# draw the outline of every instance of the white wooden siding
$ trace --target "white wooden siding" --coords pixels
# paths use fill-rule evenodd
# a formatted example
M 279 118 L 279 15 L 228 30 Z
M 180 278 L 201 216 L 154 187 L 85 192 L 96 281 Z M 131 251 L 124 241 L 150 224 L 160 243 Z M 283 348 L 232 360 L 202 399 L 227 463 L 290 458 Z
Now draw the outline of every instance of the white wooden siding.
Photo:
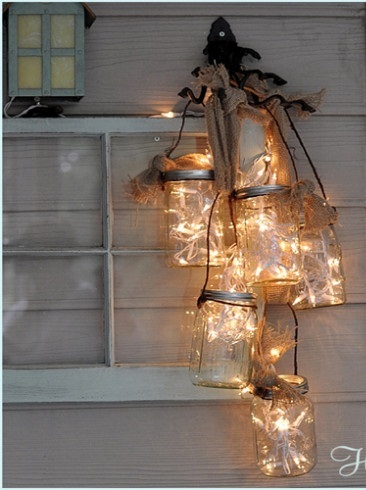
M 364 486 L 366 479 L 364 467 L 347 480 L 338 474 L 340 465 L 330 459 L 330 450 L 339 445 L 366 449 L 366 322 L 365 289 L 366 284 L 365 71 L 365 4 L 361 3 L 182 3 L 172 4 L 92 3 L 98 20 L 86 34 L 86 96 L 78 103 L 64 103 L 67 120 L 50 120 L 43 126 L 45 138 L 55 132 L 62 145 L 79 144 L 86 164 L 96 168 L 97 149 L 110 145 L 104 180 L 112 197 L 112 208 L 99 210 L 93 203 L 74 246 L 98 246 L 97 212 L 114 219 L 115 235 L 103 236 L 103 244 L 111 250 L 116 276 L 109 294 L 115 293 L 115 312 L 108 310 L 116 331 L 105 334 L 111 347 L 115 341 L 115 361 L 123 367 L 40 370 L 31 373 L 20 370 L 4 376 L 8 404 L 4 416 L 4 485 L 11 487 L 175 487 L 180 486 L 265 487 Z M 241 400 L 230 390 L 199 389 L 191 386 L 186 375 L 190 338 L 190 316 L 200 283 L 200 272 L 175 271 L 164 267 L 161 209 L 140 207 L 138 213 L 122 190 L 127 179 L 145 168 L 149 158 L 169 146 L 180 122 L 156 119 L 118 117 L 148 115 L 182 109 L 185 103 L 176 96 L 183 86 L 192 84 L 191 70 L 206 61 L 202 54 L 210 26 L 222 14 L 230 23 L 239 44 L 259 51 L 263 59 L 252 66 L 277 73 L 288 80 L 287 92 L 328 90 L 320 113 L 297 125 L 321 176 L 331 203 L 337 206 L 341 218 L 337 230 L 342 245 L 347 283 L 347 305 L 300 313 L 299 371 L 308 377 L 316 409 L 319 463 L 309 475 L 289 480 L 265 478 L 254 465 L 248 400 Z M 77 365 L 100 362 L 101 332 L 92 324 L 101 310 L 76 310 L 73 333 L 52 320 L 52 310 L 46 322 L 70 336 L 66 345 L 44 344 L 44 351 L 57 356 L 64 347 L 70 352 L 69 361 Z M 203 119 L 188 120 L 181 151 L 204 146 Z M 17 246 L 19 227 L 25 222 L 24 209 L 10 207 L 13 246 Z M 37 132 L 37 120 L 6 121 L 8 131 Z M 93 127 L 88 136 L 67 138 L 63 133 L 80 131 L 80 116 L 110 116 L 104 119 L 85 119 L 85 126 Z M 23 160 L 21 138 L 25 147 L 29 135 L 16 134 L 16 144 L 7 148 L 20 164 Z M 287 308 L 277 306 L 270 309 L 270 319 L 291 324 L 291 316 Z M 31 222 L 48 230 L 51 243 L 60 245 L 46 206 L 44 223 Z M 312 178 L 300 149 L 296 153 L 301 177 Z M 286 355 L 278 370 L 292 371 L 292 353 Z M 28 333 L 18 348 L 33 349 L 34 339 Z M 38 326 L 37 341 L 44 333 L 44 325 L 34 317 L 33 324 Z M 25 107 L 15 100 L 14 113 Z M 38 163 L 28 157 L 30 171 Z M 37 246 L 37 232 L 29 235 Z M 13 262 L 16 256 L 8 252 L 7 259 Z M 143 274 L 147 267 L 155 276 Z M 28 318 L 18 327 L 26 329 Z M 47 401 L 68 403 L 48 405 Z M 65 248 L 65 257 L 74 252 Z
M 4 474 L 5 482 L 12 482 L 11 487 L 45 487 L 124 488 L 137 487 L 141 488 L 234 487 L 264 488 L 287 487 L 365 487 L 365 474 L 363 466 L 354 476 L 346 478 L 339 475 L 341 464 L 331 460 L 330 453 L 333 448 L 342 445 L 365 449 L 366 402 L 342 403 L 317 403 L 316 408 L 318 455 L 318 464 L 309 474 L 289 479 L 265 477 L 255 466 L 253 447 L 253 436 L 250 430 L 249 405 L 243 402 L 217 402 L 198 403 L 109 405 L 80 407 L 70 406 L 13 408 L 4 414 L 5 429 Z

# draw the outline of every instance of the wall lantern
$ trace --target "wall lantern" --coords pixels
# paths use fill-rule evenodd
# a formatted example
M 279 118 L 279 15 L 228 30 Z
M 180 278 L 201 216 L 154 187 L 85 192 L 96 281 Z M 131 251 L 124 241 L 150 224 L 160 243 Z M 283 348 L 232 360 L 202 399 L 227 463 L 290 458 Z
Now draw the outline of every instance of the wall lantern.
M 12 3 L 4 4 L 4 12 L 8 14 L 8 96 L 13 97 L 60 97 L 81 98 L 84 94 L 84 29 L 90 27 L 95 20 L 96 16 L 85 3 Z

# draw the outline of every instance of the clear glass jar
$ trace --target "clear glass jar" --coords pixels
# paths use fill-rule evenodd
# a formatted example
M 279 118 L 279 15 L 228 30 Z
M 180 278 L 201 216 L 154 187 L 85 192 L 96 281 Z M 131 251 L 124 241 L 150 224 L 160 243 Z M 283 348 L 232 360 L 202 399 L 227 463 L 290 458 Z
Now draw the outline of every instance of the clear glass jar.
M 238 246 L 244 251 L 245 267 L 245 278 L 248 285 L 277 286 L 296 284 L 300 280 L 302 267 L 300 250 L 299 229 L 299 212 L 298 207 L 291 198 L 290 187 L 273 185 L 243 188 L 236 192 L 235 198 L 236 206 L 236 228 L 238 240 Z
M 250 381 L 252 370 L 252 357 L 255 344 L 257 326 L 256 299 L 254 295 L 249 293 L 220 291 L 216 290 L 205 290 L 201 296 L 202 301 L 196 315 L 193 331 L 190 365 L 190 377 L 193 384 L 204 386 L 228 388 L 242 388 Z
M 312 401 L 304 395 L 308 390 L 307 379 L 300 376 L 290 375 L 281 375 L 280 377 L 292 385 L 296 390 L 296 397 L 287 394 L 283 400 L 274 397 L 272 390 L 257 390 L 253 399 L 251 409 L 251 415 L 254 432 L 256 459 L 259 469 L 268 476 L 295 476 L 307 473 L 315 466 L 317 458 L 316 451 L 316 441 L 314 421 L 314 411 Z
M 214 178 L 214 172 L 210 170 L 170 170 L 163 175 L 166 199 L 167 233 L 167 265 L 173 267 L 196 266 L 207 266 L 207 242 L 208 226 L 212 209 L 217 193 Z M 209 240 L 210 266 L 221 265 L 225 259 L 225 252 L 223 234 L 223 224 L 220 214 L 220 207 L 217 203 L 214 207 L 211 218 Z
M 342 253 L 334 229 L 331 225 L 324 229 L 319 231 L 310 231 L 300 230 L 300 242 L 303 266 L 303 276 L 300 282 L 292 288 L 291 302 L 295 309 L 302 309 L 344 304 L 346 300 L 345 291 L 345 282 L 342 265 Z

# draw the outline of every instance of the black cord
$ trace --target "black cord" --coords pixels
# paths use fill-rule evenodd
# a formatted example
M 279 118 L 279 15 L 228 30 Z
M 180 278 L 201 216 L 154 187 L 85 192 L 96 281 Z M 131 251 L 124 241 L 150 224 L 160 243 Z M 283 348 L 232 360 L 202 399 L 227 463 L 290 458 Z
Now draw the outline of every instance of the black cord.
M 294 361 L 293 359 L 294 365 L 294 375 L 298 375 L 298 330 L 299 328 L 298 321 L 295 310 L 294 309 L 290 303 L 287 303 L 293 315 L 295 323 L 294 342 L 295 340 L 294 353 Z
M 185 123 L 186 115 L 188 108 L 192 101 L 190 100 L 189 100 L 186 105 L 183 111 L 182 116 L 182 122 L 181 126 L 176 143 L 174 144 L 166 154 L 167 158 L 169 158 L 174 150 L 177 148 L 181 140 L 182 135 Z
M 281 138 L 284 144 L 285 145 L 291 160 L 293 167 L 295 175 L 296 181 L 300 180 L 299 179 L 297 170 L 294 158 L 292 154 L 289 146 L 285 138 L 278 122 L 275 116 L 274 115 L 266 105 L 265 107 L 266 111 L 270 114 L 274 121 L 276 125 L 279 132 Z
M 209 278 L 210 262 L 210 233 L 212 218 L 215 206 L 220 194 L 218 191 L 215 197 L 210 211 L 207 229 L 206 244 L 207 250 L 206 273 L 204 284 L 202 288 L 201 293 L 197 301 L 197 305 L 199 309 L 204 301 L 205 303 L 205 295 L 204 293 L 206 289 L 208 282 Z
M 303 142 L 301 137 L 294 124 L 290 116 L 287 108 L 283 108 L 286 114 L 290 124 L 291 128 L 294 132 L 303 150 L 312 169 L 315 177 L 321 190 L 323 196 L 326 201 L 328 199 L 327 198 L 324 187 L 321 181 L 317 171 L 313 162 Z

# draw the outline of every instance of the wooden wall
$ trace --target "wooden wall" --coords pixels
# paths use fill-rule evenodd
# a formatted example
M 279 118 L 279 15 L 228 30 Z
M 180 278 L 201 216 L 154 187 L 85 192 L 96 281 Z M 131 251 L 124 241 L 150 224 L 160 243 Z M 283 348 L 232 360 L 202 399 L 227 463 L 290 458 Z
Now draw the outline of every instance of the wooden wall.
M 176 96 L 183 86 L 192 84 L 191 69 L 206 62 L 202 52 L 212 22 L 221 14 L 229 21 L 239 45 L 254 48 L 263 58 L 255 67 L 277 73 L 288 81 L 287 92 L 311 92 L 326 88 L 327 92 L 320 113 L 297 125 L 320 173 L 332 204 L 337 206 L 340 216 L 338 234 L 343 248 L 348 300 L 344 306 L 299 313 L 300 331 L 299 362 L 301 373 L 308 377 L 315 402 L 319 458 L 318 465 L 310 474 L 290 480 L 270 479 L 261 475 L 255 467 L 248 404 L 244 399 L 221 402 L 175 401 L 114 404 L 77 404 L 7 405 L 4 414 L 4 487 L 276 487 L 365 486 L 366 470 L 363 465 L 347 479 L 339 474 L 340 463 L 332 461 L 329 451 L 340 445 L 363 449 L 362 459 L 366 459 L 366 287 L 366 224 L 365 131 L 366 127 L 365 46 L 365 5 L 361 3 L 226 3 L 165 3 L 160 4 L 96 3 L 90 4 L 97 16 L 96 22 L 86 34 L 86 96 L 78 103 L 67 103 L 64 107 L 67 116 L 141 116 L 182 109 L 185 103 Z M 113 206 L 119 230 L 115 243 L 134 252 L 133 264 L 126 255 L 118 258 L 135 294 L 127 296 L 119 281 L 116 286 L 117 328 L 116 334 L 117 360 L 134 363 L 186 365 L 189 348 L 189 331 L 170 332 L 174 305 L 160 313 L 156 297 L 143 309 L 137 309 L 134 298 L 147 296 L 141 286 L 144 269 L 159 271 L 161 242 L 152 229 L 144 233 L 151 211 L 140 209 L 140 226 L 130 233 L 129 226 L 134 212 L 133 205 L 117 197 Z M 115 140 L 112 155 L 115 187 L 127 176 L 136 174 L 146 166 L 147 157 L 156 153 L 151 140 L 141 136 L 122 136 Z M 156 337 L 160 327 L 164 333 L 166 349 L 162 352 Z M 300 157 L 299 166 L 302 177 L 311 177 L 305 161 Z M 270 310 L 273 321 L 284 315 L 280 306 Z M 136 327 L 148 324 L 152 328 L 142 337 Z M 282 360 L 282 371 L 291 369 L 291 358 Z M 21 110 L 22 104 L 15 103 L 13 111 Z M 152 255 L 138 249 L 155 250 Z M 147 277 L 145 288 L 153 286 Z M 165 282 L 164 272 L 158 279 Z

